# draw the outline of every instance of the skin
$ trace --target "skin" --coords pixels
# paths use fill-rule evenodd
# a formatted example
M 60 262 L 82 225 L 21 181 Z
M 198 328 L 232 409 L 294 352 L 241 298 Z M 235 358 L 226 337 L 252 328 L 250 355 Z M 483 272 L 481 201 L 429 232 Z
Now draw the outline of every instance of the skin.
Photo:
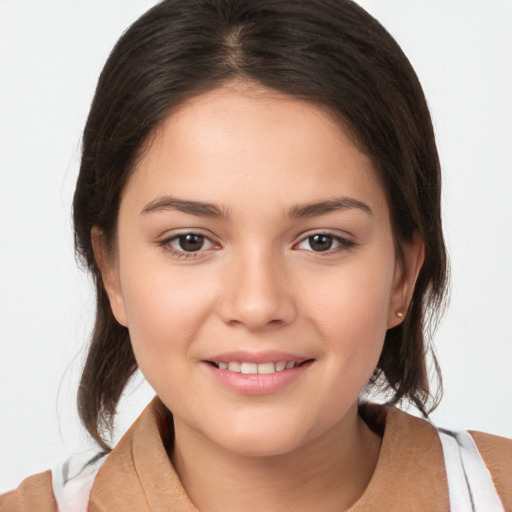
M 357 414 L 358 397 L 371 376 L 381 353 L 386 330 L 402 321 L 395 312 L 406 310 L 423 257 L 421 241 L 404 247 L 405 266 L 397 262 L 386 196 L 369 158 L 359 150 L 344 130 L 320 107 L 253 85 L 234 83 L 190 99 L 171 114 L 154 133 L 124 191 L 119 214 L 116 254 L 107 253 L 99 229 L 92 230 L 95 251 L 116 320 L 128 327 L 139 368 L 174 416 L 176 436 L 171 458 L 186 491 L 200 510 L 339 510 L 347 509 L 363 494 L 378 460 L 380 440 Z M 205 361 L 220 353 L 238 350 L 254 353 L 276 350 L 299 354 L 311 361 L 298 379 L 271 393 L 253 396 L 228 389 L 213 378 Z M 168 197 L 214 204 L 223 215 L 214 217 L 180 211 L 169 204 Z M 336 198 L 351 198 L 348 207 L 298 217 L 290 214 L 295 208 Z M 206 236 L 187 254 L 182 244 L 187 232 Z M 320 251 L 311 236 L 327 234 L 328 250 Z

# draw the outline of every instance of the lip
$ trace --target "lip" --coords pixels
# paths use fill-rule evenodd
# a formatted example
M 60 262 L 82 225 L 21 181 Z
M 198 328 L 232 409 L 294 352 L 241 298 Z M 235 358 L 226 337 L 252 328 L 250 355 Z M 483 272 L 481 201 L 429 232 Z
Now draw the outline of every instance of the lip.
M 253 353 L 241 351 L 218 354 L 200 361 L 204 368 L 213 379 L 229 390 L 239 394 L 252 395 L 266 395 L 275 393 L 301 379 L 313 364 L 314 359 L 295 354 L 276 351 Z M 211 361 L 228 363 L 233 361 L 254 363 L 259 364 L 269 362 L 287 361 L 301 362 L 300 366 L 268 374 L 244 374 L 227 370 L 221 370 L 212 365 Z
M 251 352 L 245 351 L 233 351 L 214 355 L 204 358 L 204 361 L 224 362 L 228 363 L 233 361 L 244 362 L 259 364 L 267 362 L 274 362 L 283 361 L 290 362 L 292 361 L 300 363 L 312 358 L 297 354 L 287 352 L 277 351 Z

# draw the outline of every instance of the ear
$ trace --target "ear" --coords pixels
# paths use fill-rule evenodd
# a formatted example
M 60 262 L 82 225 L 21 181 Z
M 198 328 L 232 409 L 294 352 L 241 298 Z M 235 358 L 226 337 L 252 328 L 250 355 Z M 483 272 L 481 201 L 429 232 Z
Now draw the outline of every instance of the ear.
M 94 226 L 91 231 L 91 238 L 94 256 L 97 265 L 100 271 L 104 288 L 107 293 L 112 311 L 117 321 L 122 325 L 127 327 L 127 317 L 124 299 L 121 286 L 119 274 L 119 267 L 117 259 L 109 248 L 102 230 L 98 227 Z
M 417 278 L 422 266 L 424 262 L 424 242 L 416 231 L 413 236 L 411 241 L 402 245 L 403 260 L 396 259 L 393 288 L 388 311 L 388 316 L 387 327 L 388 329 L 400 324 L 405 316 L 412 298 Z

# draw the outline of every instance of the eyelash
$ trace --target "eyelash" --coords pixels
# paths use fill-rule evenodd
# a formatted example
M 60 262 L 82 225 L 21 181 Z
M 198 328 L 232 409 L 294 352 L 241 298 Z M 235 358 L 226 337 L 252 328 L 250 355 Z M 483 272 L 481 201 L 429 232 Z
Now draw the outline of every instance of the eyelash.
M 185 232 L 170 236 L 158 242 L 158 245 L 163 248 L 167 251 L 174 257 L 182 259 L 188 259 L 201 257 L 201 253 L 205 252 L 204 248 L 196 251 L 187 251 L 175 249 L 171 244 L 173 241 L 177 241 L 188 236 L 193 235 L 201 238 L 205 241 L 209 242 L 213 246 L 220 245 L 215 242 L 209 237 L 199 232 L 192 231 L 188 232 Z
M 181 259 L 192 259 L 201 257 L 204 252 L 211 249 L 200 249 L 196 251 L 188 251 L 175 249 L 170 243 L 192 235 L 199 237 L 206 241 L 214 246 L 219 245 L 209 237 L 199 232 L 190 231 L 174 235 L 166 238 L 158 242 L 158 246 L 162 247 L 174 257 Z M 334 248 L 329 248 L 323 251 L 315 251 L 312 249 L 307 251 L 323 257 L 348 250 L 353 248 L 358 244 L 347 239 L 326 231 L 318 231 L 304 237 L 297 243 L 293 247 L 295 248 L 316 236 L 323 236 L 331 238 L 333 242 L 340 244 Z
M 333 242 L 339 244 L 338 247 L 333 248 L 329 248 L 323 251 L 313 251 L 311 248 L 310 252 L 322 257 L 327 256 L 352 249 L 357 245 L 356 242 L 352 241 L 328 231 L 320 231 L 312 233 L 307 236 L 303 237 L 299 243 L 295 244 L 294 248 L 307 241 L 312 239 L 317 236 L 323 236 L 331 238 Z

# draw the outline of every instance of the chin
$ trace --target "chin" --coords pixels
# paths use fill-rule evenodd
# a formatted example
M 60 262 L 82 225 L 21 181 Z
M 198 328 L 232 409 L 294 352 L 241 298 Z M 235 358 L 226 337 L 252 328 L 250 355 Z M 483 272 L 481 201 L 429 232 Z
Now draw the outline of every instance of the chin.
M 291 423 L 274 421 L 270 418 L 250 425 L 245 424 L 231 424 L 219 429 L 216 433 L 210 432 L 208 436 L 210 441 L 231 453 L 251 457 L 266 457 L 277 456 L 292 452 L 307 442 L 307 432 L 304 428 L 304 423 Z
M 271 436 L 263 438 L 261 432 L 258 438 L 246 436 L 243 438 L 233 438 L 223 443 L 225 450 L 235 455 L 250 457 L 271 457 L 283 455 L 292 452 L 301 445 L 300 441 L 294 439 L 284 438 L 280 436 L 276 438 Z

